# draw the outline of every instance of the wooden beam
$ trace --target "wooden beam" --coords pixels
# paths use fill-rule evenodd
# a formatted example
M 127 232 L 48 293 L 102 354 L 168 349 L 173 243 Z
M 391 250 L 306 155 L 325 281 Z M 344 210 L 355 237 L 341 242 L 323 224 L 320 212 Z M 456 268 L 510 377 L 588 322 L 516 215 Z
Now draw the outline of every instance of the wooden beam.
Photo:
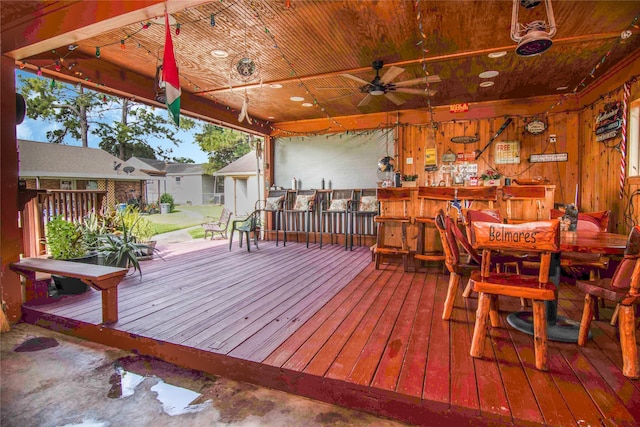
M 35 10 L 31 16 L 12 25 L 4 26 L 1 38 L 1 53 L 17 60 L 35 55 L 62 46 L 73 44 L 109 31 L 142 21 L 164 15 L 165 8 L 170 14 L 175 12 L 209 2 L 208 0 L 139 0 L 135 1 L 77 1 L 62 3 L 56 2 L 44 8 Z
M 0 284 L 1 298 L 7 305 L 6 316 L 11 323 L 19 320 L 21 316 L 22 294 L 21 283 L 18 275 L 9 269 L 10 264 L 19 260 L 21 251 L 21 234 L 18 224 L 18 157 L 16 127 L 16 114 L 14 61 L 6 56 L 0 56 L 0 102 L 2 114 L 0 118 L 0 201 L 2 208 L 0 212 Z
M 41 66 L 43 75 L 73 84 L 79 83 L 93 90 L 116 96 L 132 98 L 136 101 L 161 108 L 166 108 L 164 104 L 155 101 L 154 83 L 153 79 L 100 60 L 92 56 L 87 56 L 74 60 L 78 65 L 72 70 L 83 72 L 80 76 L 70 75 L 55 71 L 49 68 L 52 62 L 48 56 L 44 54 L 29 59 L 28 67 L 34 70 Z M 181 98 L 181 108 L 182 114 L 248 133 L 263 135 L 271 133 L 271 127 L 261 120 L 252 119 L 253 124 L 249 125 L 245 122 L 238 123 L 238 112 L 228 108 L 224 105 L 214 102 L 203 96 L 197 96 L 183 90 Z

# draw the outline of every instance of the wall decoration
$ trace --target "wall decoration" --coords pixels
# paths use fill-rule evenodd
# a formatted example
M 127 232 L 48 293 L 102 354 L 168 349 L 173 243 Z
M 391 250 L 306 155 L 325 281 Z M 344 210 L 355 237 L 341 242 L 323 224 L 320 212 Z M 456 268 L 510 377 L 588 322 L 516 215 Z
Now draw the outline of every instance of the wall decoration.
M 469 111 L 469 107 L 468 103 L 462 103 L 460 104 L 451 104 L 449 108 L 450 109 L 450 113 L 460 113 Z
M 534 163 L 557 162 L 564 162 L 568 161 L 568 153 L 560 153 L 538 154 L 531 154 L 529 160 L 530 163 Z
M 494 158 L 495 164 L 520 164 L 520 141 L 502 141 L 495 144 L 494 149 Z
M 437 171 L 437 155 L 436 148 L 425 148 L 425 171 L 431 171 L 429 172 Z
M 543 121 L 539 119 L 532 119 L 532 120 L 527 123 L 526 123 L 524 127 L 527 132 L 533 135 L 537 135 L 543 133 L 547 128 L 547 124 Z

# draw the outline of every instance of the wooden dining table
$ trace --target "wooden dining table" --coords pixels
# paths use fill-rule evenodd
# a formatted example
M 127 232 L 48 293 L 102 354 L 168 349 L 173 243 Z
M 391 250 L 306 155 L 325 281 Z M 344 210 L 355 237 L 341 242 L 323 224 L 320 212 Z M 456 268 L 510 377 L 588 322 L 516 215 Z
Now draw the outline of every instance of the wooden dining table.
M 549 276 L 550 281 L 559 286 L 561 273 L 560 260 L 563 252 L 573 252 L 609 255 L 623 255 L 626 248 L 628 236 L 614 233 L 586 231 L 562 231 L 560 238 L 560 252 L 552 254 Z M 569 342 L 577 342 L 580 323 L 574 320 L 557 315 L 557 299 L 546 303 L 547 325 L 547 338 L 554 341 Z M 508 323 L 515 328 L 533 336 L 533 320 L 531 311 L 520 311 L 512 313 L 507 316 Z

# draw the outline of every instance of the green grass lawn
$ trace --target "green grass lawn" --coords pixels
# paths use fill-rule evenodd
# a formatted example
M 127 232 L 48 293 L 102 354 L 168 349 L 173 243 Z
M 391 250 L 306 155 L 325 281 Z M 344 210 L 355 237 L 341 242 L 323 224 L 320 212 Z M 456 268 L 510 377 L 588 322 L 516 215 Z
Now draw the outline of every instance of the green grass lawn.
M 160 234 L 172 231 L 188 228 L 199 225 L 203 222 L 203 218 L 206 216 L 218 217 L 221 213 L 223 206 L 219 205 L 204 205 L 200 206 L 180 205 L 176 205 L 174 212 L 167 214 L 156 214 L 145 216 L 152 224 L 154 228 L 155 234 Z M 201 237 L 204 237 L 204 230 Z

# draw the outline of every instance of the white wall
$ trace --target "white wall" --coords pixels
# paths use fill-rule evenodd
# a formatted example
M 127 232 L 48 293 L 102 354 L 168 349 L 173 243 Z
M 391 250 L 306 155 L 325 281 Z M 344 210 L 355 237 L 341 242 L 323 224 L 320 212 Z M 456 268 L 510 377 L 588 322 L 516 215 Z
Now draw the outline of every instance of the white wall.
M 229 176 L 224 176 L 224 206 L 234 214 L 234 217 L 244 217 L 251 213 L 254 209 L 256 201 L 259 200 L 257 179 L 255 175 L 247 177 L 237 178 Z
M 393 132 L 393 128 L 388 131 L 384 130 L 371 131 L 360 135 L 327 135 L 308 137 L 280 138 L 275 140 L 274 172 L 275 180 L 273 184 L 285 188 L 291 188 L 293 176 L 300 181 L 297 188 L 312 189 L 321 189 L 321 179 L 325 178 L 325 188 L 329 188 L 329 180 L 333 189 L 348 188 L 374 188 L 382 178 L 378 175 L 377 166 L 378 160 L 388 154 L 393 157 L 395 152 Z

